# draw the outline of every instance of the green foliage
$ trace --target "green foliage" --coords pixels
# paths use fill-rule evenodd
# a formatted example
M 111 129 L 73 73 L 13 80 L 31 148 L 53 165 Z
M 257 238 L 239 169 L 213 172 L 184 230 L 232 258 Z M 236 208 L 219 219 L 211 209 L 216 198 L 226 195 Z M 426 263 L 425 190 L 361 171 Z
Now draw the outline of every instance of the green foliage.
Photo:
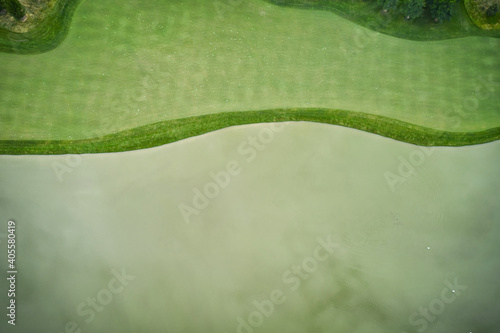
M 19 20 L 27 13 L 22 5 L 18 0 L 4 0 L 5 2 L 7 11 L 11 14 L 18 20 Z
M 404 16 L 409 20 L 411 20 L 415 19 L 419 17 L 423 14 L 425 5 L 425 0 L 403 0 L 401 4 L 401 10 Z
M 486 11 L 486 15 L 490 17 L 495 16 L 498 12 L 498 6 L 497 4 L 493 4 L 493 5 L 489 7 Z
M 487 12 L 489 9 L 491 15 L 498 10 L 498 6 L 500 6 L 500 0 L 464 0 L 464 5 L 466 9 L 469 16 L 476 26 L 483 30 L 490 32 L 500 32 L 500 15 L 498 15 L 498 11 L 494 16 L 489 16 Z M 497 5 L 497 9 L 490 9 L 495 3 Z
M 441 22 L 443 21 L 450 20 L 452 15 L 453 8 L 457 0 L 428 0 L 428 6 L 430 11 L 431 17 Z
M 453 13 L 454 7 L 458 0 L 377 0 L 378 4 L 381 5 L 384 10 L 395 10 L 399 8 L 400 12 L 409 20 L 415 19 L 423 15 L 425 10 L 427 10 L 431 17 L 437 21 L 441 22 L 450 20 Z
M 386 10 L 393 10 L 397 9 L 399 0 L 378 0 L 378 3 L 381 4 L 383 9 Z

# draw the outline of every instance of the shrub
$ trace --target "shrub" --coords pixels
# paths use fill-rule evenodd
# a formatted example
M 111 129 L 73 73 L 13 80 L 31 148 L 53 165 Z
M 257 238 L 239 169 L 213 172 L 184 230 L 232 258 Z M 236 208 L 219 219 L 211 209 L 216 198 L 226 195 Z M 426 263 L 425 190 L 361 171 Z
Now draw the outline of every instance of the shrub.
M 486 15 L 490 17 L 495 16 L 498 12 L 498 6 L 497 4 L 493 4 L 493 5 L 489 7 L 486 11 Z
M 404 15 L 407 19 L 412 20 L 421 16 L 424 12 L 425 0 L 402 0 L 401 7 L 402 11 Z
M 453 7 L 455 6 L 456 0 L 429 0 L 428 2 L 428 6 L 432 17 L 437 20 L 439 21 L 443 21 L 450 20 L 452 13 Z
M 398 5 L 398 0 L 378 0 L 378 3 L 382 5 L 384 10 L 393 10 L 397 9 Z
M 7 11 L 11 14 L 18 20 L 20 20 L 26 13 L 26 12 L 23 6 L 19 2 L 19 0 L 4 0 L 5 2 Z

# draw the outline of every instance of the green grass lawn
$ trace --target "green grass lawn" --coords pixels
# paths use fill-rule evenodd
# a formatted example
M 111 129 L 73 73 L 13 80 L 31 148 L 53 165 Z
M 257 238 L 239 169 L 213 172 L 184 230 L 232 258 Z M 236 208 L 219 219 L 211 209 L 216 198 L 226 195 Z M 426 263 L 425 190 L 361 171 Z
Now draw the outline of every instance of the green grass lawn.
M 265 1 L 219 1 L 214 4 L 200 0 L 179 1 L 121 2 L 108 0 L 99 3 L 83 2 L 75 11 L 67 37 L 61 45 L 49 52 L 34 55 L 0 54 L 0 139 L 3 153 L 51 153 L 51 149 L 67 152 L 79 151 L 74 140 L 102 137 L 141 127 L 136 137 L 149 136 L 148 142 L 161 143 L 154 138 L 169 136 L 180 119 L 214 115 L 217 125 L 201 124 L 171 138 L 200 134 L 200 127 L 208 130 L 274 118 L 273 113 L 251 113 L 230 119 L 228 115 L 253 111 L 283 109 L 301 109 L 301 120 L 307 120 L 307 110 L 345 110 L 383 117 L 436 131 L 461 132 L 495 131 L 500 125 L 500 75 L 499 38 L 473 37 L 424 42 L 402 39 L 373 31 L 325 10 L 304 10 L 273 5 Z M 316 113 L 309 117 L 321 122 L 338 123 L 328 111 L 321 116 Z M 378 133 L 398 138 L 409 137 L 407 125 L 397 135 L 380 128 Z M 145 128 L 159 128 L 151 124 L 161 124 L 162 132 L 144 133 Z M 108 149 L 96 143 L 87 152 Z M 371 120 L 366 119 L 361 128 L 369 128 Z M 294 111 L 282 118 L 294 120 Z M 454 144 L 469 144 L 478 141 L 472 140 Z M 41 148 L 32 150 L 33 142 Z M 116 136 L 115 140 L 121 140 L 123 133 Z M 106 147 L 117 147 L 116 142 Z

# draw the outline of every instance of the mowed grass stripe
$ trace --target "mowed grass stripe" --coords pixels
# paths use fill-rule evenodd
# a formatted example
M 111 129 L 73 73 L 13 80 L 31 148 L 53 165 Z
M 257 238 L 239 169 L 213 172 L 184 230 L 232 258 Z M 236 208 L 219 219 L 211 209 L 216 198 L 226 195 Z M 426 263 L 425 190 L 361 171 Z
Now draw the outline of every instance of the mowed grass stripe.
M 426 146 L 460 146 L 486 143 L 500 139 L 500 127 L 476 132 L 460 132 L 440 131 L 381 116 L 343 110 L 321 109 L 316 108 L 308 109 L 283 109 L 241 112 L 229 112 L 199 116 L 160 122 L 96 138 L 77 140 L 0 140 L 0 154 L 16 155 L 27 154 L 74 154 L 120 152 L 149 148 L 174 142 L 231 126 L 258 123 L 294 121 L 305 121 L 332 124 L 361 130 L 409 143 Z
M 226 9 L 218 12 L 212 3 L 200 0 L 178 1 L 174 4 L 153 0 L 147 5 L 107 0 L 97 3 L 84 2 L 79 6 L 66 42 L 58 48 L 48 53 L 26 56 L 0 54 L 0 71 L 7 73 L 0 84 L 0 140 L 70 140 L 92 138 L 160 122 L 224 112 L 310 107 L 361 111 L 444 131 L 479 131 L 500 125 L 499 103 L 500 75 L 499 40 L 490 38 L 469 38 L 432 42 L 416 42 L 391 37 L 371 31 L 326 11 L 285 8 L 254 0 L 237 3 L 228 0 L 219 2 Z M 457 115 L 461 117 L 461 125 L 455 128 Z M 476 85 L 482 97 L 476 99 Z

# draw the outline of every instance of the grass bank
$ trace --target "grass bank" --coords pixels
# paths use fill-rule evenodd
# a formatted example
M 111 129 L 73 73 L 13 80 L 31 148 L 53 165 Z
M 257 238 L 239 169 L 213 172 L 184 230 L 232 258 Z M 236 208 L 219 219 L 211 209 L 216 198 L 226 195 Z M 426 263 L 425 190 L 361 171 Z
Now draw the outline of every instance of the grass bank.
M 331 11 L 355 23 L 385 34 L 401 38 L 418 41 L 426 41 L 456 38 L 471 36 L 496 37 L 500 37 L 500 31 L 486 31 L 478 28 L 471 20 L 462 2 L 455 3 L 454 14 L 450 21 L 442 23 L 434 23 L 427 13 L 413 21 L 410 22 L 404 19 L 403 15 L 398 13 L 385 13 L 381 11 L 381 6 L 375 1 L 345 0 L 318 0 L 314 1 L 306 0 L 265 0 L 271 3 L 281 6 L 292 7 L 307 9 L 315 9 Z
M 107 0 L 99 3 L 83 2 L 78 8 L 65 44 L 50 52 L 27 56 L 0 53 L 0 72 L 4 75 L 0 83 L 0 139 L 4 154 L 36 154 L 120 151 L 152 147 L 234 125 L 276 121 L 315 121 L 352 127 L 407 142 L 425 145 L 466 145 L 495 140 L 497 136 L 492 128 L 500 127 L 499 101 L 500 78 L 498 53 L 500 40 L 492 38 L 469 38 L 449 39 L 431 43 L 411 41 L 374 32 L 326 11 L 293 9 L 273 5 L 261 0 L 250 0 L 238 3 L 226 0 L 222 8 L 202 0 L 187 0 L 175 3 L 153 0 L 147 4 Z
M 30 18 L 24 25 L 37 24 L 31 29 L 24 33 L 14 32 L 0 27 L 0 52 L 23 54 L 35 54 L 49 51 L 57 47 L 64 39 L 68 32 L 73 14 L 81 0 L 59 0 L 49 9 L 44 14 L 44 18 L 41 22 L 35 18 Z
M 327 109 L 279 109 L 272 110 L 241 112 L 230 112 L 200 116 L 160 122 L 100 137 L 80 140 L 0 140 L 0 154 L 12 155 L 31 154 L 72 154 L 120 152 L 148 148 L 170 143 L 209 132 L 236 125 L 271 122 L 298 121 L 305 121 L 323 123 L 348 127 L 361 130 L 413 144 L 427 146 L 460 146 L 484 143 L 500 139 L 500 127 L 476 132 L 453 132 L 436 130 L 385 117 L 350 111 Z

